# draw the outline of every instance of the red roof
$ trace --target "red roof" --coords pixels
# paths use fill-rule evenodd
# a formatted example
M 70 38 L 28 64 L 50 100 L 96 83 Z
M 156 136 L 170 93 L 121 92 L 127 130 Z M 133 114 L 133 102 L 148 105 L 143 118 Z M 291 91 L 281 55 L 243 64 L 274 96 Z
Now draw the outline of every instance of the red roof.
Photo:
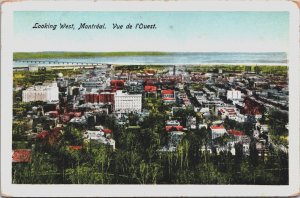
M 112 85 L 110 86 L 123 86 L 125 81 L 123 80 L 111 80 L 110 84 Z
M 215 126 L 211 126 L 210 128 L 215 130 L 218 129 L 225 129 L 224 126 L 220 125 L 222 126 L 213 125 Z
M 69 149 L 74 150 L 78 150 L 82 149 L 82 146 L 68 146 Z
M 227 131 L 232 135 L 237 136 L 241 136 L 245 135 L 244 132 L 232 129 Z
M 102 130 L 104 133 L 111 133 L 113 132 L 109 129 L 106 128 Z
M 162 90 L 161 93 L 164 94 L 174 94 L 174 90 Z
M 43 131 L 39 133 L 36 135 L 36 138 L 43 139 L 47 136 L 49 135 L 48 131 Z
M 155 87 L 157 86 L 148 86 L 146 85 L 144 89 L 146 92 L 155 92 L 157 88 Z
M 183 130 L 183 126 L 166 126 L 165 129 L 167 132 L 174 131 L 182 131 Z
M 124 83 L 126 81 L 122 80 L 111 80 L 112 83 L 119 83 L 117 82 L 121 83 Z
M 19 163 L 20 162 L 30 162 L 31 158 L 31 150 L 29 149 L 15 149 L 17 150 L 13 150 L 12 161 L 13 162 Z

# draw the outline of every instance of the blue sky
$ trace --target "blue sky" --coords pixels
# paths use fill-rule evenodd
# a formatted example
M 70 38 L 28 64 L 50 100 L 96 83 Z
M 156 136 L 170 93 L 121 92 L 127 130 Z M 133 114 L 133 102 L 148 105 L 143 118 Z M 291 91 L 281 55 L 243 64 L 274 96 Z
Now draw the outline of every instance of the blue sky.
M 286 51 L 288 46 L 289 24 L 289 17 L 288 12 L 218 12 L 214 11 L 198 12 L 84 12 L 18 11 L 14 13 L 14 51 L 146 51 L 201 52 L 205 51 L 252 52 L 281 51 Z M 57 27 L 56 30 L 48 29 L 33 29 L 34 23 L 58 25 L 61 23 L 74 24 L 76 30 L 64 30 Z M 106 30 L 77 30 L 80 23 L 95 24 L 105 24 Z M 152 24 L 156 24 L 157 29 L 143 30 L 134 29 L 135 23 Z M 111 28 L 113 23 L 121 24 L 125 26 L 129 23 L 133 25 L 133 29 L 127 29 L 117 30 Z

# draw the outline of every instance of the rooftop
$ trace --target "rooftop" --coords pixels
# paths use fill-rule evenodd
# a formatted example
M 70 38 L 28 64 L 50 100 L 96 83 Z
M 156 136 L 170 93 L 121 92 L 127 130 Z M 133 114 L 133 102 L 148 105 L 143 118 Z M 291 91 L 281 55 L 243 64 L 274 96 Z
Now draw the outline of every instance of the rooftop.
M 221 126 L 215 125 L 210 127 L 212 130 L 225 129 L 224 126 L 220 125 Z
M 30 162 L 31 158 L 31 150 L 29 149 L 15 149 L 17 150 L 13 150 L 12 162 L 18 163 L 23 162 Z
M 167 132 L 176 131 L 182 131 L 183 130 L 183 126 L 166 126 L 165 129 Z
M 161 93 L 164 94 L 174 94 L 174 90 L 172 90 L 168 89 L 170 90 L 162 90 Z
M 244 132 L 232 129 L 228 130 L 229 134 L 236 136 L 241 136 L 245 135 Z

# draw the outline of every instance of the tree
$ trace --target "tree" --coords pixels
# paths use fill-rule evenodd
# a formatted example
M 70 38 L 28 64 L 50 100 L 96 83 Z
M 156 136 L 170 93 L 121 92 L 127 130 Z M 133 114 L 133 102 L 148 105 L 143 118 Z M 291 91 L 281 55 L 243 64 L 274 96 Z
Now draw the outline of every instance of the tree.
M 252 139 L 250 143 L 250 165 L 251 163 L 252 167 L 256 167 L 258 164 L 258 152 L 256 148 L 256 140 Z
M 243 160 L 243 144 L 239 142 L 240 143 L 236 143 L 234 146 L 235 148 L 235 161 L 237 165 L 236 167 L 240 167 L 239 166 Z
M 64 140 L 67 145 L 82 145 L 83 143 L 83 131 L 70 125 L 68 125 L 64 130 L 64 134 L 63 136 Z

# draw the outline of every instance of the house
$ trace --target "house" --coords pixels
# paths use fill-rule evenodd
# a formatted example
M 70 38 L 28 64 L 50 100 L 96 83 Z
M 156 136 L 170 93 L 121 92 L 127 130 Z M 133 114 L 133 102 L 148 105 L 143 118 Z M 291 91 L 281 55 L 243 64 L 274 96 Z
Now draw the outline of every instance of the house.
M 220 125 L 221 126 L 215 125 L 214 125 L 210 127 L 212 135 L 212 139 L 216 139 L 215 138 L 223 136 L 226 132 L 227 134 L 226 128 L 225 130 L 224 126 Z
M 176 102 L 175 91 L 170 89 L 166 89 L 168 90 L 161 90 L 161 94 L 162 98 L 165 103 L 174 103 Z
M 234 120 L 238 122 L 245 122 L 245 119 L 248 117 L 242 114 L 240 114 L 240 113 L 236 107 L 231 107 L 231 106 L 229 107 L 220 107 L 216 108 L 216 111 L 218 115 L 220 115 L 223 120 L 227 117 L 228 117 L 228 119 Z
M 106 137 L 107 134 L 111 134 L 111 130 L 107 129 L 103 129 L 102 131 L 94 131 L 88 130 L 84 133 L 83 138 L 84 136 L 85 141 L 95 140 L 100 143 L 102 144 L 109 145 L 113 147 L 114 150 L 115 148 L 115 140 L 112 139 L 108 137 Z
M 167 120 L 166 123 L 167 126 L 180 126 L 180 122 L 176 120 Z
M 157 87 L 155 86 L 147 85 L 144 87 L 144 91 L 148 93 L 155 93 L 157 91 Z
M 168 148 L 173 148 L 173 150 L 176 150 L 177 145 L 179 144 L 182 139 L 182 138 L 185 133 L 183 132 L 184 128 L 181 126 L 166 126 L 165 129 L 168 133 L 169 139 L 168 144 Z
M 242 137 L 245 136 L 244 132 L 233 129 L 231 129 L 227 131 L 228 133 L 229 134 L 233 136 L 233 139 L 235 143 L 240 142 L 242 141 Z
M 196 129 L 197 128 L 196 117 L 188 116 L 186 126 L 190 128 L 191 129 Z
M 235 155 L 235 150 L 234 146 L 229 146 L 225 145 L 227 146 L 218 146 L 216 147 L 216 151 L 217 155 L 220 155 L 221 152 L 229 152 L 233 155 Z
M 184 127 L 183 129 L 183 126 L 177 126 L 179 125 L 175 126 L 165 126 L 165 130 L 168 132 L 179 131 L 183 131 Z
M 258 152 L 258 156 L 263 157 L 267 156 L 269 151 L 268 147 L 266 143 L 266 140 L 264 139 L 259 139 L 256 143 L 256 149 Z

